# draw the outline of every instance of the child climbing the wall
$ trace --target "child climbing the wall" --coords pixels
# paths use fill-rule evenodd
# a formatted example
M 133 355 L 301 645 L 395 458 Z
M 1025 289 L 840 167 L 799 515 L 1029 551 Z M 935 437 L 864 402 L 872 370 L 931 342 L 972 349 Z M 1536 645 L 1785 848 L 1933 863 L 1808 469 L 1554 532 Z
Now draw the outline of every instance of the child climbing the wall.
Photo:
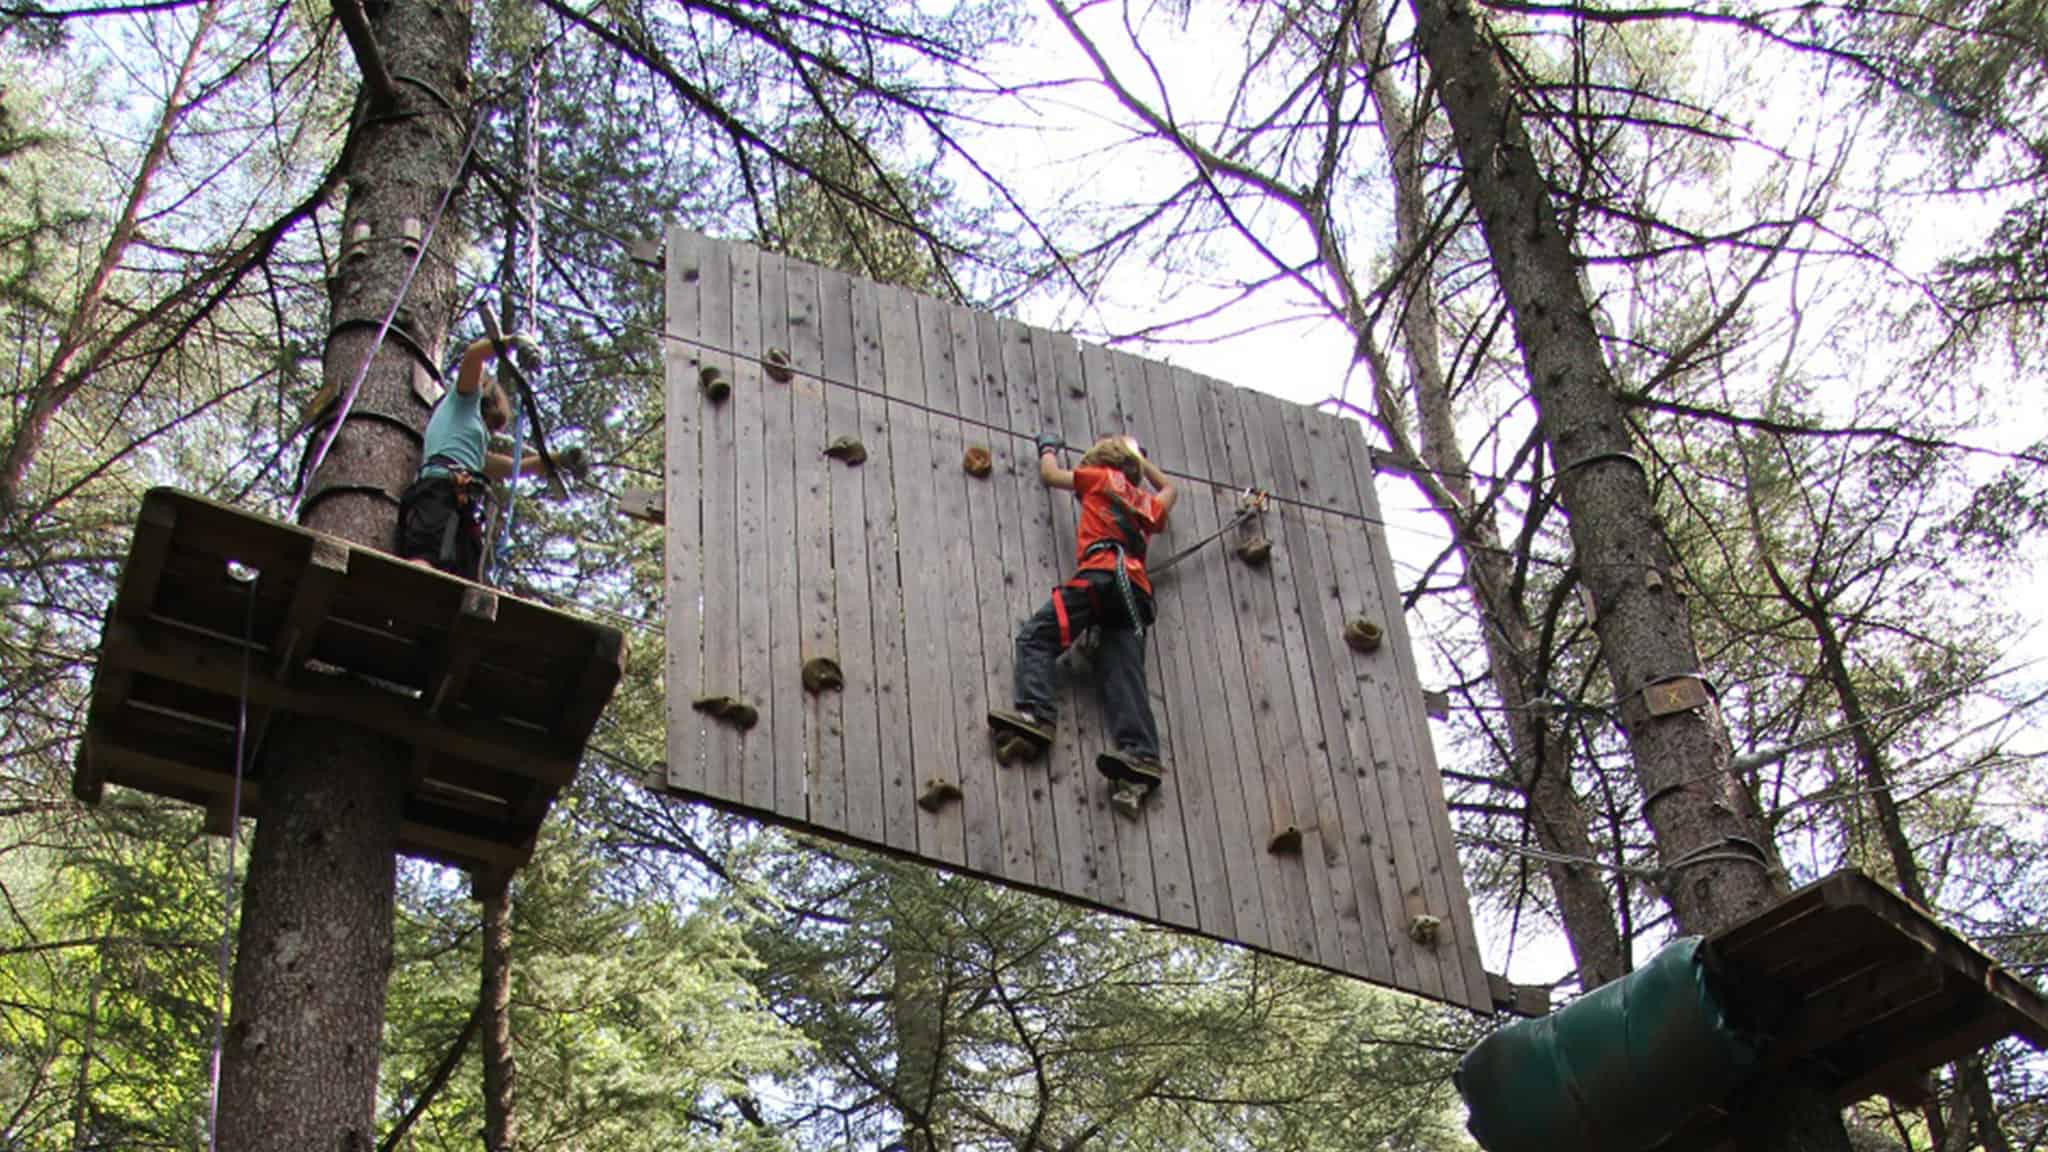
M 481 337 L 465 349 L 455 387 L 442 395 L 427 424 L 418 477 L 402 497 L 398 533 L 398 556 L 468 580 L 481 580 L 490 507 L 490 481 L 510 478 L 515 473 L 511 456 L 489 451 L 490 435 L 505 428 L 512 414 L 509 396 L 495 377 L 484 372 L 484 364 L 515 344 L 538 350 L 539 343 L 524 332 L 501 341 Z M 580 449 L 571 449 L 558 456 L 557 467 L 571 475 L 581 475 L 584 458 Z M 538 452 L 525 453 L 518 470 L 521 475 L 553 474 Z
M 1138 816 L 1144 797 L 1157 788 L 1166 773 L 1146 686 L 1144 633 L 1154 619 L 1152 589 L 1144 567 L 1149 539 L 1162 530 L 1177 495 L 1175 487 L 1129 437 L 1106 437 L 1094 443 L 1071 472 L 1059 465 L 1057 436 L 1043 435 L 1038 441 L 1040 480 L 1048 487 L 1073 491 L 1080 503 L 1075 576 L 1055 588 L 1046 604 L 1022 625 L 1015 641 L 1015 711 L 991 711 L 989 719 L 1002 763 L 1035 758 L 1050 745 L 1056 723 L 1055 666 L 1058 655 L 1091 627 L 1097 630 L 1098 647 L 1094 663 L 1103 710 L 1114 748 L 1097 757 L 1097 768 L 1112 781 L 1111 801 L 1125 816 Z

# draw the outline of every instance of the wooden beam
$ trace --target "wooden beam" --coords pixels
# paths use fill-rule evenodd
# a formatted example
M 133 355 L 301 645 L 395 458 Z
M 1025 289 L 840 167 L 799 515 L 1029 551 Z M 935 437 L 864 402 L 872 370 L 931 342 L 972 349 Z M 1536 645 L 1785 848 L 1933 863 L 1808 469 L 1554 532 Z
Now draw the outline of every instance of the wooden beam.
M 477 662 L 480 650 L 479 639 L 497 619 L 499 601 L 497 594 L 486 588 L 474 586 L 464 589 L 458 612 L 448 631 L 440 668 L 430 679 L 425 698 L 428 717 L 438 718 L 444 715 L 450 700 L 459 699 Z
M 1545 986 L 1512 984 L 1505 976 L 1487 971 L 1485 976 L 1494 1007 L 1527 1018 L 1544 1016 L 1550 1012 L 1551 990 Z
M 324 719 L 344 721 L 458 758 L 494 763 L 527 775 L 552 777 L 563 771 L 560 758 L 494 737 L 495 729 L 476 730 L 447 718 L 429 718 L 423 703 L 346 678 L 322 677 L 323 684 L 304 681 L 290 686 L 260 677 L 249 682 L 250 703 Z M 102 645 L 102 660 L 112 666 L 234 697 L 241 687 L 238 645 L 194 633 L 153 634 L 133 625 L 111 624 Z
M 167 499 L 159 498 L 160 490 L 154 490 L 144 498 L 129 553 L 122 570 L 117 594 L 110 613 L 111 619 L 130 619 L 146 614 L 152 606 L 178 521 L 177 508 Z
M 345 542 L 326 536 L 315 536 L 311 540 L 306 564 L 299 574 L 290 603 L 273 647 L 272 678 L 287 682 L 311 651 L 322 623 L 328 614 L 336 592 L 349 572 L 351 549 Z
M 617 502 L 618 512 L 627 517 L 658 525 L 666 524 L 666 495 L 662 489 L 624 488 Z

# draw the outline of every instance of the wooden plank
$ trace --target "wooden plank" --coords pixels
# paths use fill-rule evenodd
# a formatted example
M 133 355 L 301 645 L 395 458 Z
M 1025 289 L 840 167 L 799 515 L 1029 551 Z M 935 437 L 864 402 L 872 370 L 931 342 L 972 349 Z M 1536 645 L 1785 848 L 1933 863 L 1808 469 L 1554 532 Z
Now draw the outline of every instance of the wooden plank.
M 499 597 L 491 590 L 482 587 L 466 590 L 455 618 L 449 626 L 436 671 L 429 678 L 429 686 L 423 697 L 429 718 L 441 717 L 451 703 L 461 699 L 481 651 L 479 638 L 497 619 Z M 281 679 L 295 671 L 295 662 L 282 654 L 275 675 Z M 317 564 L 309 567 L 309 573 L 318 568 Z M 286 645 L 280 645 L 281 654 L 286 652 Z
M 771 706 L 762 715 L 772 717 L 775 725 L 768 735 L 772 804 L 778 814 L 801 821 L 806 815 L 804 750 L 806 732 L 802 682 L 803 619 L 798 587 L 799 561 L 793 544 L 798 538 L 797 488 L 798 456 L 781 451 L 795 442 L 793 381 L 775 382 L 763 374 L 760 379 L 763 404 L 763 459 L 766 496 L 764 518 L 767 575 L 768 661 L 760 676 L 751 677 Z M 788 263 L 782 254 L 763 251 L 760 257 L 760 342 L 763 350 L 778 350 L 787 358 L 791 347 L 792 308 Z
M 1019 520 L 1013 521 L 1020 549 L 1015 569 L 1020 593 L 1013 618 L 1021 622 L 1042 604 L 1063 574 L 1066 556 L 1071 555 L 1072 537 L 1066 538 L 1064 551 L 1054 527 L 1055 497 L 1066 499 L 1066 494 L 1045 490 L 1038 476 L 1035 456 L 1013 480 L 1018 493 Z M 1062 842 L 1056 808 L 1054 771 L 1064 773 L 1079 760 L 1079 747 L 1073 715 L 1062 715 L 1055 742 L 1045 758 L 1031 764 L 1010 766 L 1025 776 L 1029 789 L 1029 824 L 1039 885 L 1057 890 L 1062 888 L 1063 851 L 1077 846 Z M 996 353 L 1002 364 L 1008 427 L 1027 433 L 1045 427 L 1028 329 L 1013 320 L 996 320 Z
M 991 875 L 1002 874 L 994 765 L 985 731 L 985 675 L 977 574 L 977 538 L 996 528 L 992 520 L 976 523 L 973 500 L 988 493 L 989 482 L 969 476 L 961 463 L 971 432 L 960 419 L 929 418 L 931 520 L 939 527 L 942 546 L 931 575 L 934 593 L 929 606 L 933 628 L 947 661 L 942 690 L 949 704 L 948 773 L 963 793 L 956 814 L 961 826 L 962 863 Z M 925 401 L 937 411 L 962 412 L 961 387 L 970 380 L 959 356 L 972 350 L 972 340 L 956 341 L 949 307 L 927 296 L 913 297 L 925 375 Z
M 281 678 L 294 674 L 309 653 L 339 589 L 348 574 L 352 549 L 346 542 L 331 537 L 317 536 L 309 541 L 306 562 L 296 573 L 289 605 L 272 646 L 271 676 Z M 496 606 L 493 600 L 487 618 L 495 620 Z M 469 599 L 466 595 L 464 601 L 467 612 Z
M 1483 1012 L 1490 1003 L 1476 932 L 1434 748 L 1433 737 L 1421 702 L 1421 680 L 1413 641 L 1402 604 L 1384 527 L 1366 534 L 1387 612 L 1387 647 L 1392 650 L 1400 679 L 1385 686 L 1403 719 L 1413 752 L 1413 771 L 1420 774 L 1421 814 L 1435 844 L 1434 857 L 1424 865 L 1433 896 L 1448 913 L 1439 913 L 1448 931 L 1438 949 L 1449 957 L 1445 964 L 1447 998 Z M 1384 525 L 1368 453 L 1353 454 L 1353 471 L 1365 515 L 1377 525 Z
M 1071 866 L 1076 843 L 1082 846 L 1088 868 L 1086 876 L 1107 904 L 1151 919 L 1158 916 L 1148 829 L 1157 807 L 1148 803 L 1145 818 L 1134 822 L 1117 816 L 1108 804 L 1109 786 L 1094 766 L 1097 754 L 1113 746 L 1100 696 L 1100 669 L 1091 662 L 1071 656 L 1063 688 L 1078 752 L 1073 762 L 1059 764 L 1052 778 L 1059 814 L 1067 818 L 1061 825 L 1061 849 Z M 1085 391 L 1079 344 L 1067 335 L 1032 329 L 1033 354 L 1043 426 L 1074 440 L 1074 449 L 1065 454 L 1064 465 L 1073 469 L 1092 438 L 1112 430 L 1117 416 L 1095 408 L 1093 395 Z M 1080 503 L 1072 492 L 1053 492 L 1054 530 L 1061 557 L 1058 567 L 1062 581 L 1078 572 Z
M 856 278 L 853 291 L 857 383 L 864 389 L 858 401 L 862 434 L 869 458 L 864 467 L 868 573 L 878 715 L 878 748 L 884 842 L 893 849 L 913 852 L 918 841 L 904 638 L 903 588 L 897 543 L 902 526 L 896 513 L 889 426 L 895 407 L 885 400 L 887 367 L 883 339 L 883 313 L 897 298 L 896 290 Z
M 351 679 L 322 677 L 323 683 L 288 686 L 260 676 L 248 681 L 250 704 L 348 722 L 456 757 L 488 761 L 526 775 L 565 782 L 575 766 L 522 745 L 499 725 L 445 717 L 430 721 L 423 704 Z M 231 700 L 239 695 L 242 683 L 240 649 L 236 643 L 187 634 L 170 639 L 124 624 L 110 624 L 102 643 L 101 659 L 107 666 L 173 684 L 184 685 Z
M 1257 884 L 1241 819 L 1237 833 L 1242 859 L 1233 861 L 1228 850 L 1212 770 L 1203 696 L 1197 684 L 1197 637 L 1210 627 L 1205 591 L 1198 583 L 1199 566 L 1221 562 L 1222 550 L 1211 546 L 1167 573 L 1154 575 L 1159 683 L 1170 705 L 1164 711 L 1172 721 L 1162 732 L 1162 751 L 1171 767 L 1167 793 L 1179 805 L 1180 833 L 1185 839 L 1194 923 L 1203 931 L 1226 940 L 1239 940 L 1233 898 L 1236 884 Z M 1187 458 L 1169 366 L 1143 360 L 1138 378 L 1118 380 L 1128 390 L 1127 413 L 1145 432 L 1145 449 L 1155 464 L 1187 470 Z M 1148 563 L 1153 568 L 1207 534 L 1199 528 L 1196 510 L 1205 503 L 1190 484 L 1169 514 L 1166 531 L 1155 538 Z M 1084 350 L 1084 364 L 1097 349 Z
M 1873 959 L 1862 968 L 1802 998 L 1794 1025 L 1777 1041 L 1792 1052 L 1807 1053 L 1847 1039 L 1869 1025 L 1943 993 L 1947 972 L 1932 953 L 1917 948 Z
M 95 739 L 91 754 L 106 763 L 120 785 L 206 807 L 209 813 L 209 833 L 226 834 L 226 814 L 234 784 L 231 774 L 203 769 L 183 759 L 147 751 L 120 740 Z M 412 801 L 400 826 L 397 847 L 401 853 L 469 869 L 497 867 L 514 868 L 525 862 L 531 851 L 530 830 L 507 830 L 508 839 L 498 839 L 441 826 L 421 816 L 422 805 Z M 241 813 L 244 819 L 259 817 L 263 811 L 263 785 L 260 779 L 244 779 L 241 784 Z
M 1363 975 L 1380 982 L 1413 988 L 1417 975 L 1404 933 L 1406 922 L 1399 885 L 1392 863 L 1387 818 L 1373 777 L 1376 772 L 1362 689 L 1339 640 L 1345 620 L 1337 541 L 1355 526 L 1326 513 L 1305 511 L 1308 541 L 1306 559 L 1312 577 L 1301 585 L 1310 641 L 1311 673 L 1324 709 L 1324 728 L 1330 740 L 1336 805 L 1347 846 L 1365 951 Z M 1307 410 L 1296 407 L 1287 412 L 1289 455 L 1303 465 L 1297 476 L 1296 495 L 1315 493 L 1311 478 L 1348 477 L 1348 470 L 1328 432 Z
M 699 338 L 701 255 L 707 242 L 700 234 L 672 228 L 667 237 L 666 280 L 665 401 L 664 532 L 665 548 L 666 776 L 671 787 L 701 793 L 706 783 L 702 716 L 690 706 L 702 690 L 703 585 L 702 572 L 701 468 L 703 405 L 696 381 L 698 351 L 689 341 Z
M 1279 857 L 1296 904 L 1303 958 L 1331 967 L 1342 967 L 1343 957 L 1334 904 L 1332 880 L 1321 841 L 1322 830 L 1302 766 L 1307 760 L 1310 744 L 1296 703 L 1306 686 L 1297 682 L 1292 657 L 1301 650 L 1299 620 L 1285 610 L 1291 587 L 1282 588 L 1280 578 L 1284 558 L 1277 559 L 1263 570 L 1241 565 L 1230 566 L 1249 613 L 1237 622 L 1247 646 L 1248 675 L 1253 676 L 1251 707 L 1275 738 L 1261 741 L 1263 773 L 1275 820 L 1271 835 L 1290 827 L 1301 829 L 1303 851 Z M 1247 395 L 1219 382 L 1213 386 L 1226 437 L 1232 487 L 1272 486 L 1272 472 L 1263 458 L 1264 435 Z
M 1147 809 L 1144 823 L 1150 840 L 1153 881 L 1160 918 L 1170 924 L 1191 928 L 1198 925 L 1187 817 L 1188 789 L 1177 773 L 1169 769 L 1169 777 Z M 1200 728 L 1191 707 L 1178 707 L 1168 688 L 1173 670 L 1167 663 L 1167 645 L 1184 645 L 1185 618 L 1168 619 L 1156 597 L 1167 590 L 1155 585 L 1155 628 L 1148 637 L 1147 687 L 1160 733 L 1162 756 L 1167 752 L 1177 729 L 1184 725 Z M 1111 352 L 1113 410 L 1122 432 L 1138 439 L 1144 452 L 1154 455 L 1163 430 L 1152 416 L 1146 388 L 1146 362 L 1124 352 Z M 1177 537 L 1169 514 L 1168 531 L 1154 539 L 1148 549 L 1148 560 L 1154 567 L 1173 551 Z M 1091 405 L 1099 404 L 1090 385 Z
M 947 618 L 948 545 L 960 529 L 953 515 L 943 515 L 934 496 L 941 479 L 935 460 L 936 431 L 923 409 L 930 376 L 951 373 L 943 359 L 927 364 L 916 297 L 901 287 L 883 290 L 881 315 L 886 391 L 892 402 L 888 407 L 888 469 L 895 495 L 897 572 L 901 593 L 904 702 L 908 710 L 910 747 L 908 779 L 913 803 L 914 839 L 919 855 L 958 867 L 964 860 L 964 833 L 958 801 L 929 808 L 915 802 L 937 782 L 960 788 L 951 665 L 952 647 Z M 935 355 L 950 355 L 950 346 L 942 343 Z
M 764 431 L 766 399 L 760 361 L 762 351 L 761 252 L 751 244 L 730 244 L 732 287 L 731 368 L 732 392 L 724 407 L 730 410 L 734 426 L 735 473 L 734 542 L 735 583 L 731 588 L 738 631 L 734 654 L 737 670 L 731 693 L 757 708 L 757 726 L 737 733 L 736 755 L 723 778 L 732 796 L 757 809 L 773 809 L 775 800 L 774 734 L 776 730 L 774 672 L 770 661 L 771 629 L 770 605 L 783 537 L 761 534 L 768 513 Z
M 555 753 L 571 763 L 579 762 L 587 742 L 623 675 L 627 657 L 627 644 L 623 631 L 606 626 L 592 626 L 586 656 L 582 661 L 564 660 L 575 672 L 564 695 L 566 702 L 550 744 Z
M 828 387 L 819 377 L 828 371 L 819 268 L 792 259 L 785 265 L 789 306 L 789 351 L 795 373 L 790 387 L 793 409 L 795 506 L 794 559 L 798 583 L 800 663 L 820 658 L 842 663 L 836 628 L 836 576 L 833 563 L 833 462 L 823 455 L 827 442 Z M 806 820 L 826 830 L 844 832 L 847 826 L 841 690 L 805 694 L 803 706 L 802 756 L 798 766 Z M 844 359 L 850 365 L 850 342 Z M 850 317 L 845 328 L 850 341 Z
M 1133 822 L 1118 817 L 1108 806 L 1108 786 L 1093 766 L 1097 755 L 1111 746 L 1098 688 L 1100 672 L 1091 665 L 1085 675 L 1068 676 L 1062 695 L 1071 702 L 1062 719 L 1072 730 L 1077 751 L 1073 760 L 1055 762 L 1049 778 L 1060 818 L 1061 849 L 1070 884 L 1078 866 L 1080 890 L 1110 905 L 1149 916 L 1156 910 L 1146 826 L 1154 809 L 1148 809 L 1146 820 Z M 1085 365 L 1072 339 L 1034 328 L 1033 355 L 1040 406 L 1039 428 L 1054 429 L 1073 444 L 1062 463 L 1071 470 L 1093 436 L 1112 430 L 1111 415 L 1092 410 L 1093 393 L 1083 394 Z M 1055 491 L 1051 494 L 1055 540 L 1063 550 L 1059 571 L 1062 579 L 1077 569 L 1079 503 L 1072 492 Z
M 1294 923 L 1277 859 L 1263 849 L 1271 830 L 1259 765 L 1258 732 L 1244 704 L 1249 698 L 1228 564 L 1175 574 L 1175 580 L 1188 583 L 1195 611 L 1203 611 L 1204 627 L 1193 631 L 1197 696 L 1200 702 L 1214 792 L 1219 798 L 1218 819 L 1227 859 L 1234 862 L 1232 899 L 1239 940 L 1292 955 Z M 1220 425 L 1210 420 L 1210 404 L 1198 378 L 1178 367 L 1170 372 L 1185 452 L 1184 476 L 1215 476 L 1224 455 Z M 1176 514 L 1193 513 L 1196 537 L 1215 531 L 1231 514 L 1235 499 L 1208 484 L 1182 479 L 1188 485 Z M 1206 592 L 1206 611 L 1198 598 Z
M 145 495 L 127 557 L 124 561 L 115 599 L 109 612 L 113 618 L 130 619 L 149 613 L 154 604 L 157 586 L 169 551 L 170 541 L 178 522 L 178 508 L 162 489 L 155 489 Z
M 1399 668 L 1383 644 L 1377 652 L 1348 652 L 1350 672 L 1362 687 L 1366 725 L 1372 739 L 1372 774 L 1386 819 L 1395 872 L 1401 883 L 1401 913 L 1388 927 L 1395 937 L 1395 970 L 1401 970 L 1401 956 L 1413 959 L 1421 993 L 1438 998 L 1449 996 L 1455 982 L 1446 982 L 1443 949 L 1420 949 L 1407 939 L 1407 928 L 1414 917 L 1434 912 L 1423 874 L 1423 857 L 1434 854 L 1434 839 L 1418 809 L 1423 803 L 1416 778 L 1403 767 L 1403 758 L 1414 753 L 1400 714 L 1390 698 L 1398 689 Z M 1399 601 L 1385 601 L 1366 524 L 1352 520 L 1352 530 L 1334 537 L 1338 589 L 1346 598 L 1343 615 L 1369 617 L 1384 629 L 1389 612 L 1399 616 Z M 1353 517 L 1365 517 L 1356 474 L 1348 468 L 1343 476 L 1352 480 L 1352 498 L 1338 505 Z M 1346 435 L 1340 445 L 1348 465 L 1364 452 L 1364 436 Z
M 866 502 L 867 464 L 855 467 L 834 460 L 829 466 L 836 642 L 845 683 L 840 696 L 843 778 L 823 781 L 823 790 L 837 792 L 848 834 L 877 843 L 883 839 L 882 788 L 877 721 L 876 664 L 868 581 Z M 855 381 L 857 372 L 854 284 L 845 274 L 821 267 L 819 277 L 827 381 Z M 863 435 L 858 395 L 846 388 L 830 383 L 825 387 L 827 439 Z
M 988 708 L 1014 705 L 1014 631 L 1027 611 L 1021 535 L 1009 528 L 1022 522 L 1020 495 L 1029 469 L 1029 483 L 1037 484 L 1031 446 L 1009 436 L 988 434 L 992 472 L 987 482 L 975 486 L 969 505 L 975 525 L 975 578 L 983 646 L 983 699 Z M 998 327 L 993 317 L 954 307 L 949 310 L 949 327 L 962 373 L 960 392 L 963 416 L 998 426 L 1008 425 L 1008 402 Z M 994 871 L 1015 884 L 1036 884 L 1037 874 L 1028 770 L 1024 765 L 993 766 L 1000 868 Z M 984 733 L 978 752 L 994 765 L 992 744 Z M 963 744 L 963 754 L 973 755 L 975 746 Z
M 1285 657 L 1277 651 L 1282 641 L 1270 574 L 1239 564 L 1228 564 L 1233 614 L 1245 667 L 1245 695 L 1257 744 L 1252 764 L 1257 768 L 1257 784 L 1266 796 L 1266 826 L 1250 826 L 1261 846 L 1275 833 L 1303 822 L 1279 765 L 1304 754 L 1294 710 L 1280 694 L 1290 691 Z M 1249 462 L 1245 432 L 1230 385 L 1198 376 L 1210 435 L 1210 476 L 1222 478 L 1238 489 L 1267 484 Z M 1267 853 L 1280 872 L 1289 952 L 1312 963 L 1327 963 L 1317 949 L 1317 910 L 1310 891 L 1308 854 L 1281 857 Z M 1234 495 L 1219 491 L 1216 502 L 1224 516 L 1233 505 Z
M 1362 883 L 1350 860 L 1363 829 L 1346 819 L 1346 806 L 1339 801 L 1338 778 L 1349 758 L 1348 736 L 1336 698 L 1343 682 L 1332 650 L 1343 625 L 1327 611 L 1332 573 L 1319 570 L 1306 509 L 1276 502 L 1265 517 L 1279 539 L 1269 562 L 1281 608 L 1289 666 L 1307 754 L 1293 775 L 1297 789 L 1306 787 L 1309 810 L 1313 812 L 1335 919 L 1336 937 L 1324 936 L 1324 947 L 1335 946 L 1345 971 L 1366 973 L 1368 961 L 1363 905 L 1370 905 L 1374 922 L 1378 921 L 1375 889 Z M 1307 462 L 1289 438 L 1287 421 L 1300 407 L 1262 394 L 1240 391 L 1247 424 L 1263 431 L 1263 445 L 1254 434 L 1253 457 L 1278 492 L 1294 496 L 1304 488 L 1300 472 Z M 1304 827 L 1304 852 L 1309 851 L 1308 829 Z
M 706 403 L 702 454 L 704 613 L 703 694 L 747 698 L 740 676 L 739 604 L 744 587 L 739 578 L 741 539 L 737 515 L 738 477 L 736 405 L 729 396 L 723 403 Z M 729 354 L 714 349 L 731 347 L 733 319 L 733 246 L 721 243 L 709 245 L 703 254 L 700 293 L 702 339 L 711 347 L 699 347 L 700 364 L 717 369 L 730 382 L 735 369 Z M 737 799 L 741 736 L 733 727 L 714 720 L 705 724 L 706 788 L 715 795 Z

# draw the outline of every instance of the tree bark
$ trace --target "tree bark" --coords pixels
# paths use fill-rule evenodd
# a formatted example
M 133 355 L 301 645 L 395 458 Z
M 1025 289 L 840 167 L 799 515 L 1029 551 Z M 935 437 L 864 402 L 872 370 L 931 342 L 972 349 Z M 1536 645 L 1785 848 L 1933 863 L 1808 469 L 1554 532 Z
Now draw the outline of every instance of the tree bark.
M 1698 655 L 1671 553 L 1594 324 L 1593 308 L 1493 44 L 1468 0 L 1411 0 L 1420 47 L 1449 120 L 1467 187 L 1507 302 L 1546 443 L 1556 460 L 1560 503 L 1567 514 L 1577 570 L 1593 598 L 1603 663 L 1610 678 L 1666 876 L 1666 893 L 1681 929 L 1708 934 L 1769 906 L 1783 892 L 1783 877 L 1768 865 L 1767 832 L 1731 763 L 1732 748 L 1715 702 L 1653 718 L 1644 693 L 1662 676 L 1700 674 Z M 1816 1084 L 1791 1074 L 1776 1084 L 1777 1096 L 1750 1116 L 1762 1149 L 1848 1149 L 1840 1112 Z
M 1451 526 L 1489 662 L 1489 673 L 1504 709 L 1514 763 L 1512 780 L 1527 802 L 1530 829 L 1543 850 L 1562 859 L 1543 863 L 1584 990 L 1623 976 L 1628 967 L 1610 892 L 1593 865 L 1594 854 L 1586 812 L 1572 786 L 1570 737 L 1550 721 L 1539 633 L 1530 621 L 1525 600 L 1514 591 L 1513 563 L 1492 516 L 1482 514 L 1456 430 L 1450 389 L 1443 372 L 1438 347 L 1439 324 L 1429 269 L 1426 202 L 1420 137 L 1387 68 L 1373 71 L 1372 88 L 1390 158 L 1395 194 L 1396 266 L 1406 268 L 1401 327 L 1416 408 L 1419 453 L 1438 483 L 1420 486 L 1436 511 Z
M 482 912 L 482 975 L 479 1007 L 482 1018 L 482 1045 L 486 1152 L 514 1152 L 519 1137 L 515 1107 L 515 1068 L 510 1019 L 511 967 L 511 930 L 509 886 L 485 897 Z
M 347 726 L 280 716 L 262 767 L 265 808 L 253 838 L 233 988 L 233 1016 L 224 1051 L 218 1143 L 237 1152 L 368 1149 L 374 1145 L 373 1125 L 386 980 L 391 960 L 395 849 L 410 760 L 406 744 Z M 438 223 L 393 327 L 400 330 L 372 350 L 376 325 L 394 299 L 417 249 L 404 241 L 412 222 L 422 239 L 446 191 L 458 182 L 468 125 L 471 13 L 463 0 L 376 5 L 371 28 L 405 101 L 401 113 L 358 122 L 342 233 L 351 242 L 330 280 L 330 336 L 323 362 L 326 383 L 341 395 L 370 356 L 359 394 L 310 486 L 300 516 L 309 527 L 373 548 L 391 547 L 399 498 L 415 472 L 427 408 L 413 395 L 414 345 L 437 355 L 454 309 L 458 214 L 453 205 Z

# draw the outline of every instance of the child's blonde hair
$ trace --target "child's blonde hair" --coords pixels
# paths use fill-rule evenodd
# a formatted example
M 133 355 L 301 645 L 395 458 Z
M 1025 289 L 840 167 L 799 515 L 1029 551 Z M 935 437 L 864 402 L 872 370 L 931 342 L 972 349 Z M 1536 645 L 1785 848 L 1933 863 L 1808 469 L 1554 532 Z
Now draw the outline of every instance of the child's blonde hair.
M 1080 461 L 1080 467 L 1105 467 L 1119 470 L 1134 484 L 1142 480 L 1141 456 L 1134 441 L 1124 436 L 1108 436 L 1100 439 L 1084 453 Z

